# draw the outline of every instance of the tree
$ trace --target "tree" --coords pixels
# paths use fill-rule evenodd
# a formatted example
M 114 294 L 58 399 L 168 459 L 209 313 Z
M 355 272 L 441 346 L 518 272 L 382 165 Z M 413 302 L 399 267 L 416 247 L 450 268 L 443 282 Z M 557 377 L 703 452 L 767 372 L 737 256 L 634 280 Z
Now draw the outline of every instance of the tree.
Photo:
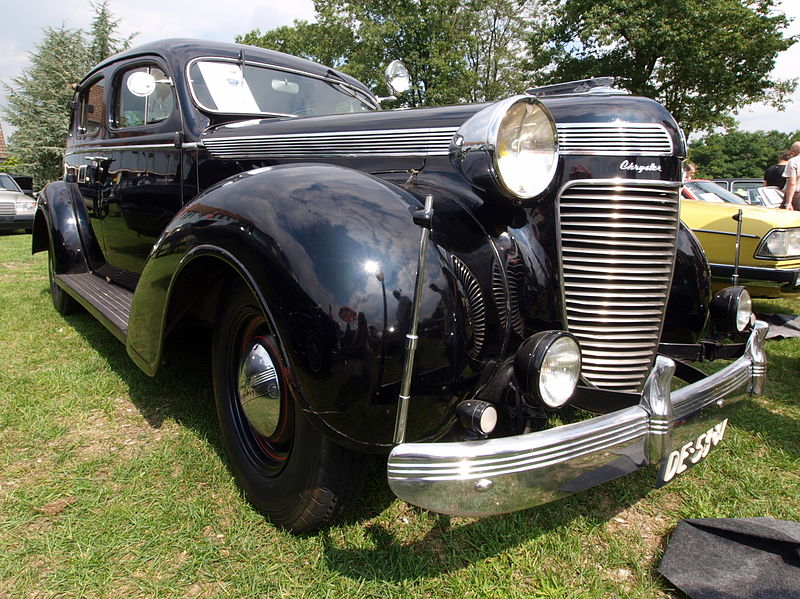
M 19 76 L 12 79 L 10 85 L 3 84 L 8 94 L 7 106 L 3 109 L 6 119 L 16 129 L 9 139 L 10 150 L 22 163 L 22 170 L 33 176 L 36 188 L 61 177 L 64 146 L 70 115 L 69 103 L 74 94 L 74 87 L 94 64 L 128 46 L 131 38 L 120 41 L 113 36 L 119 23 L 110 13 L 107 0 L 93 6 L 95 15 L 89 32 L 64 28 L 44 28 L 42 40 L 30 56 L 30 63 Z
M 796 85 L 796 80 L 782 81 L 771 77 L 776 56 L 796 42 L 795 38 L 782 36 L 790 21 L 783 15 L 775 13 L 776 0 L 604 0 L 541 0 L 549 15 L 546 27 L 539 29 L 529 45 L 531 65 L 547 65 L 543 83 L 597 76 L 614 76 L 621 85 L 633 93 L 654 98 L 666 106 L 678 120 L 687 133 L 733 124 L 732 111 L 754 102 L 766 102 L 781 108 Z M 549 43 L 541 43 L 542 35 L 546 35 Z
M 46 27 L 42 40 L 31 57 L 29 65 L 20 76 L 12 79 L 12 86 L 6 86 L 8 93 L 7 105 L 4 112 L 9 123 L 16 128 L 9 141 L 12 152 L 20 159 L 26 172 L 34 177 L 34 185 L 38 187 L 61 176 L 64 146 L 69 123 L 68 104 L 74 93 L 72 85 L 79 81 L 85 71 L 86 59 L 86 50 L 81 32 L 63 27 L 56 29 Z
M 381 69 L 393 59 L 400 58 L 405 62 L 412 79 L 412 89 L 402 98 L 408 105 L 415 106 L 487 100 L 521 90 L 520 68 L 523 36 L 530 0 L 315 0 L 316 22 L 298 21 L 291 27 L 282 27 L 262 33 L 256 30 L 236 38 L 240 42 L 291 53 L 338 68 L 359 79 L 380 95 L 386 91 Z
M 87 58 L 90 67 L 110 56 L 128 48 L 137 32 L 122 40 L 114 36 L 121 22 L 121 19 L 115 19 L 108 5 L 108 0 L 103 0 L 98 4 L 91 3 L 95 13 L 88 34 L 89 41 Z
M 776 163 L 780 152 L 789 148 L 793 141 L 800 139 L 800 131 L 789 134 L 776 131 L 759 131 L 751 132 L 735 130 L 722 133 L 712 133 L 690 144 L 689 159 L 698 166 L 697 178 L 707 178 L 762 177 L 766 168 Z

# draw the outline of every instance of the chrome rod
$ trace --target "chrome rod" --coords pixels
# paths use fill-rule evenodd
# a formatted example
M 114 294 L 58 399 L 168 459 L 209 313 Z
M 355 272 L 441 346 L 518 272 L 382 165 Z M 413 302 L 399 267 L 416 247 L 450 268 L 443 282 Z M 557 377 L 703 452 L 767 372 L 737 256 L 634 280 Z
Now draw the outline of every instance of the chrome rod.
M 732 218 L 737 221 L 737 229 L 735 247 L 735 256 L 734 269 L 732 277 L 732 285 L 737 287 L 738 283 L 739 277 L 740 248 L 742 233 L 742 227 L 743 213 L 742 209 L 739 209 L 737 214 Z
M 419 252 L 411 319 L 410 329 L 406 336 L 406 341 L 401 386 L 398 401 L 394 435 L 393 439 L 395 444 L 403 443 L 405 439 L 408 409 L 415 354 L 417 347 L 418 338 L 417 334 L 420 308 L 424 286 L 427 251 L 433 215 L 433 197 L 429 194 L 425 199 L 424 211 L 415 215 L 415 221 L 422 226 L 419 244 Z

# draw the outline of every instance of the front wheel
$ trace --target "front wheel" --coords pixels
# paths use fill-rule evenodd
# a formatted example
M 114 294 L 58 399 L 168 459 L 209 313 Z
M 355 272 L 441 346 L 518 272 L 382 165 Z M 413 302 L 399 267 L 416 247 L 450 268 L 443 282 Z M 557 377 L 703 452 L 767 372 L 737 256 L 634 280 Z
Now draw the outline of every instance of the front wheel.
M 312 426 L 299 407 L 293 378 L 276 333 L 249 291 L 243 287 L 228 296 L 218 315 L 214 331 L 212 365 L 216 409 L 232 471 L 238 483 L 253 506 L 277 525 L 297 533 L 314 530 L 334 519 L 357 498 L 363 486 L 368 468 L 366 456 L 346 449 L 334 443 Z

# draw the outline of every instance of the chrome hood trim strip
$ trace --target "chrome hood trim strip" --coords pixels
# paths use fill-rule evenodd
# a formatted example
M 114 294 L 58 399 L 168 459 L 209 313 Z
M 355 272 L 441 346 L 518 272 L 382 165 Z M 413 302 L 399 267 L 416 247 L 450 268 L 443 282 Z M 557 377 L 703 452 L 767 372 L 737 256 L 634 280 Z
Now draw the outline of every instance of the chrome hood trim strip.
M 378 157 L 399 156 L 447 156 L 452 138 L 457 131 L 457 127 L 358 131 L 224 137 L 207 137 L 202 141 L 212 155 L 219 158 L 310 158 L 372 156 Z

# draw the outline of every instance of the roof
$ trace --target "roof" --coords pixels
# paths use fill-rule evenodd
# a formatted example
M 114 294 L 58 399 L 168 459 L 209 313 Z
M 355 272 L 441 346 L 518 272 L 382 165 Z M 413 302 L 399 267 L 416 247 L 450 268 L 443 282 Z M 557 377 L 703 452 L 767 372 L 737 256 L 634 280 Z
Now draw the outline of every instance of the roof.
M 104 60 L 92 69 L 87 78 L 93 73 L 114 62 L 143 55 L 158 55 L 174 65 L 182 65 L 195 58 L 212 56 L 238 59 L 241 51 L 246 61 L 255 61 L 323 76 L 333 74 L 359 88 L 367 89 L 360 81 L 329 67 L 304 59 L 276 51 L 248 45 L 187 38 L 170 38 L 149 43 L 131 48 Z

